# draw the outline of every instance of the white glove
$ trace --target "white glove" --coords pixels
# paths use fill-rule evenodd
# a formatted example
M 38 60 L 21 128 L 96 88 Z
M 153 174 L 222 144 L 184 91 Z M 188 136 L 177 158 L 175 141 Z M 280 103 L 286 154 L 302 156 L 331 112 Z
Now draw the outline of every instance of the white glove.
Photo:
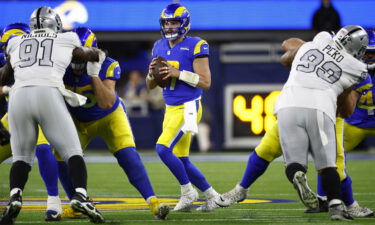
M 104 61 L 106 57 L 104 52 L 100 50 L 98 50 L 99 52 L 99 62 L 87 62 L 87 74 L 92 77 L 98 77 L 101 69 L 102 64 Z
M 2 87 L 2 92 L 4 95 L 9 94 L 9 93 L 11 89 L 11 87 L 5 85 L 5 86 Z

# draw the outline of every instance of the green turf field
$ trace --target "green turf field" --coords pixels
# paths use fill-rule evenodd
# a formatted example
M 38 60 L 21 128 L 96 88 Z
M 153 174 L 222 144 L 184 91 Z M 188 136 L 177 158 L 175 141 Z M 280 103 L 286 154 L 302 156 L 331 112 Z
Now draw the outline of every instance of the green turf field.
M 127 209 L 102 211 L 108 224 L 153 224 L 157 223 L 170 224 L 195 224 L 199 225 L 218 224 L 299 224 L 338 224 L 343 222 L 331 222 L 326 213 L 316 214 L 303 214 L 304 206 L 298 201 L 285 203 L 237 204 L 227 208 L 222 208 L 210 213 L 193 212 L 189 213 L 171 212 L 167 221 L 155 221 L 149 210 L 135 210 Z M 89 174 L 88 187 L 89 196 L 94 197 L 139 197 L 138 192 L 130 185 L 120 167 L 111 163 L 88 163 L 88 170 Z M 281 162 L 272 163 L 267 171 L 253 186 L 249 192 L 248 198 L 267 199 L 277 199 L 298 200 L 297 194 L 287 180 L 284 174 L 284 168 Z M 347 166 L 353 180 L 354 195 L 361 205 L 375 209 L 375 193 L 374 189 L 375 179 L 375 161 L 350 161 Z M 220 192 L 225 192 L 231 189 L 242 177 L 246 162 L 200 162 L 196 164 L 204 173 L 211 184 Z M 145 163 L 157 195 L 164 197 L 179 197 L 179 185 L 172 175 L 161 162 Z M 46 192 L 38 171 L 37 164 L 33 169 L 28 183 L 24 192 L 24 197 L 46 197 Z M 17 224 L 38 224 L 44 222 L 44 211 L 26 211 L 22 211 L 17 220 Z M 8 176 L 10 164 L 2 164 L 0 168 L 0 197 L 8 197 Z M 62 224 L 90 224 L 87 219 L 63 219 Z M 375 224 L 375 218 L 355 219 L 357 220 L 347 223 L 356 224 Z M 308 176 L 311 186 L 315 187 L 316 180 L 314 172 L 310 171 Z M 60 188 L 60 195 L 65 196 Z

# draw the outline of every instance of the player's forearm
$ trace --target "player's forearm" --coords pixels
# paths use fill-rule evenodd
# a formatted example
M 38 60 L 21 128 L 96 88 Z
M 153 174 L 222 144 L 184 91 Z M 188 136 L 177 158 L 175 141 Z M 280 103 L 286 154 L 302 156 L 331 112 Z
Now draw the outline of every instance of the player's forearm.
M 99 54 L 100 50 L 95 48 L 89 47 L 78 47 L 74 49 L 72 54 L 73 56 L 73 61 L 95 62 L 99 61 Z
M 347 118 L 351 116 L 355 109 L 357 101 L 360 96 L 360 94 L 356 91 L 351 88 L 350 88 L 346 90 L 338 97 L 337 104 L 337 115 L 342 118 Z
M 198 83 L 196 87 L 200 88 L 204 90 L 208 90 L 210 88 L 211 84 L 211 79 L 209 75 L 209 77 L 207 76 L 203 76 L 199 75 L 200 78 Z
M 94 91 L 98 106 L 103 109 L 110 109 L 114 104 L 116 100 L 116 95 L 114 91 L 104 85 L 102 81 L 97 77 L 93 77 L 92 79 L 92 83 Z

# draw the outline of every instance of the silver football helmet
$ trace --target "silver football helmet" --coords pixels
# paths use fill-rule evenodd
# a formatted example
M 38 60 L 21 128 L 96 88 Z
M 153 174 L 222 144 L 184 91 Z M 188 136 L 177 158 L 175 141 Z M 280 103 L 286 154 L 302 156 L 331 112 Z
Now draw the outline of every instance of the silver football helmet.
M 62 23 L 59 15 L 51 8 L 47 6 L 45 6 L 37 9 L 33 11 L 32 15 L 31 13 L 30 21 L 29 25 L 31 30 L 48 28 L 57 33 L 62 32 Z
M 361 59 L 364 54 L 365 54 L 367 46 L 368 46 L 368 37 L 367 33 L 361 26 L 355 25 L 347 25 L 339 30 L 335 36 L 334 35 L 333 39 L 336 45 L 339 49 L 344 49 L 345 51 L 353 56 L 358 59 Z

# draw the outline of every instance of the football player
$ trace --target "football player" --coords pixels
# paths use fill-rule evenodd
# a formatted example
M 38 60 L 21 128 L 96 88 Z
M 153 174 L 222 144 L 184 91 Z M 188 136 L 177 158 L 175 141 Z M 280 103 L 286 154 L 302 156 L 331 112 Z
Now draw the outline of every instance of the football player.
M 256 148 L 254 152 L 250 155 L 245 173 L 240 183 L 230 191 L 222 195 L 220 199 L 218 199 L 217 204 L 225 207 L 236 202 L 243 201 L 246 197 L 248 189 L 266 170 L 270 162 L 282 155 L 281 145 L 279 140 L 278 125 L 276 121 L 271 130 L 267 131 L 260 143 Z M 338 112 L 339 116 L 336 119 L 336 127 L 337 159 L 336 157 L 337 171 L 339 173 L 341 184 L 341 191 L 342 199 L 346 206 L 349 214 L 354 217 L 366 217 L 374 215 L 373 211 L 367 208 L 359 206 L 357 202 L 354 199 L 352 189 L 352 182 L 350 177 L 345 168 L 345 158 L 343 142 L 343 130 L 347 125 L 344 126 L 343 118 L 350 116 L 354 109 L 353 105 L 348 107 L 353 109 L 350 109 L 345 112 Z M 361 93 L 367 93 L 367 89 L 371 86 L 371 77 L 367 76 L 365 81 L 358 84 L 350 94 L 349 99 L 352 105 L 356 103 L 358 98 Z M 319 212 L 324 212 L 328 211 L 328 206 L 324 197 L 325 193 L 319 184 L 318 184 Z M 283 43 L 284 50 L 295 49 L 304 43 L 302 40 L 297 40 L 292 38 Z M 369 46 L 364 57 L 365 59 L 371 50 L 371 36 L 370 32 L 367 32 L 369 36 Z M 307 209 L 306 212 L 318 212 L 315 210 Z M 348 130 L 345 129 L 345 140 Z M 345 143 L 345 150 L 349 146 Z M 319 183 L 320 178 L 318 178 L 318 183 Z M 339 108 L 338 111 L 343 110 Z
M 367 31 L 369 38 L 369 44 L 365 55 L 364 60 L 368 65 L 368 72 L 372 79 L 372 83 L 364 83 L 358 87 L 358 91 L 362 91 L 362 94 L 353 114 L 353 115 L 345 120 L 344 129 L 345 136 L 344 141 L 345 150 L 349 151 L 356 147 L 363 139 L 369 136 L 375 136 L 375 130 L 372 128 L 375 128 L 374 104 L 375 100 L 373 94 L 375 90 L 374 82 L 375 66 L 375 29 L 368 29 Z
M 154 69 L 156 62 L 156 57 L 160 56 L 166 59 L 165 66 L 160 68 L 159 74 L 165 74 L 164 80 L 171 78 L 171 81 L 163 91 L 163 95 L 166 105 L 166 111 L 164 117 L 162 132 L 156 144 L 156 151 L 161 159 L 175 176 L 181 186 L 181 197 L 174 209 L 176 211 L 188 211 L 191 207 L 193 202 L 198 199 L 198 193 L 192 185 L 193 184 L 204 193 L 207 202 L 196 210 L 209 211 L 217 206 L 214 201 L 218 194 L 207 181 L 203 174 L 189 159 L 189 153 L 191 138 L 193 134 L 197 133 L 197 124 L 200 121 L 202 113 L 202 106 L 200 101 L 202 90 L 209 90 L 211 83 L 211 76 L 208 57 L 209 55 L 209 46 L 207 42 L 198 37 L 191 37 L 186 35 L 190 28 L 190 15 L 188 10 L 183 6 L 176 3 L 167 6 L 162 12 L 160 18 L 160 26 L 162 38 L 154 43 L 152 54 L 153 59 L 149 66 L 149 71 L 146 82 L 149 89 L 154 89 L 157 85 L 151 73 Z
M 121 77 L 121 70 L 118 62 L 110 57 L 106 57 L 102 65 L 98 74 L 88 74 L 85 61 L 72 61 L 71 65 L 66 70 L 64 78 L 64 83 L 66 88 L 72 91 L 85 96 L 88 98 L 87 103 L 79 107 L 67 106 L 74 120 L 83 150 L 91 140 L 91 139 L 98 136 L 103 138 L 107 145 L 110 151 L 116 158 L 119 164 L 127 175 L 130 182 L 141 194 L 148 204 L 154 216 L 159 219 L 165 219 L 169 212 L 169 206 L 165 204 L 161 204 L 155 194 L 152 187 L 146 170 L 136 149 L 132 132 L 126 113 L 125 106 L 115 90 L 116 81 Z M 80 27 L 73 30 L 79 36 L 82 46 L 93 47 L 97 48 L 97 42 L 95 34 L 89 29 L 85 27 Z M 60 180 L 69 198 L 73 198 L 74 190 L 67 174 L 67 164 L 58 157 L 60 159 L 58 163 Z M 71 208 L 67 208 L 63 213 L 63 217 L 70 217 L 74 216 Z
M 58 182 L 57 165 L 56 160 L 52 153 L 52 149 L 45 137 L 39 125 L 39 127 L 37 144 L 35 153 L 38 159 L 39 170 L 47 189 L 48 196 L 46 213 L 45 218 L 46 221 L 57 221 L 61 219 L 61 214 L 62 212 L 60 199 L 58 195 Z M 30 29 L 27 24 L 19 23 L 14 23 L 5 27 L 2 32 L 0 44 L 3 50 L 6 46 L 10 38 L 24 34 L 30 33 Z M 9 132 L 8 116 L 6 113 L 1 120 L 2 133 L 6 137 L 7 141 L 0 145 L 0 163 L 11 157 L 11 148 L 9 143 L 10 139 Z M 0 96 L 7 95 L 13 82 L 7 82 L 7 85 L 1 86 L 0 89 Z M 6 54 L 0 53 L 0 68 L 6 64 L 5 55 Z
M 9 124 L 11 132 L 11 143 L 13 162 L 10 173 L 10 199 L 1 219 L 0 224 L 13 224 L 22 207 L 22 193 L 30 172 L 33 159 L 33 149 L 37 142 L 38 128 L 39 124 L 50 143 L 55 146 L 69 165 L 69 175 L 72 181 L 75 192 L 71 202 L 71 206 L 90 217 L 91 221 L 97 223 L 105 222 L 103 216 L 88 199 L 86 190 L 87 182 L 87 176 L 86 167 L 84 162 L 77 132 L 72 119 L 65 105 L 64 98 L 69 104 L 77 106 L 83 104 L 87 98 L 73 93 L 64 88 L 62 79 L 66 68 L 74 58 L 97 62 L 88 62 L 88 69 L 90 74 L 98 74 L 98 68 L 104 60 L 105 54 L 97 49 L 82 47 L 77 34 L 72 32 L 61 33 L 62 25 L 60 18 L 52 8 L 44 6 L 37 9 L 31 14 L 30 21 L 31 33 L 14 37 L 7 42 L 6 52 L 9 56 L 6 65 L 0 70 L 0 75 L 6 77 L 14 77 L 15 82 L 9 96 Z

